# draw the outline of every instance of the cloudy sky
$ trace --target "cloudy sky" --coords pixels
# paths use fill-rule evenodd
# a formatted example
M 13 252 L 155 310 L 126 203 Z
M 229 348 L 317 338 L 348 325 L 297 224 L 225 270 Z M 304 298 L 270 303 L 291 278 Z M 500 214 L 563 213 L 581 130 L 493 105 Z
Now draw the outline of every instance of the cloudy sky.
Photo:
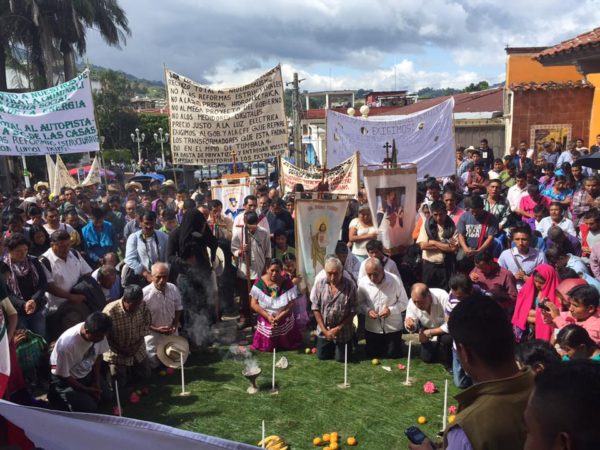
M 294 71 L 307 80 L 300 87 L 310 91 L 330 89 L 402 89 L 417 90 L 424 87 L 461 87 L 484 79 L 494 83 L 505 80 L 505 46 L 535 46 L 552 45 L 600 25 L 600 0 L 462 0 L 171 0 L 167 1 L 119 0 L 129 19 L 132 35 L 121 49 L 107 47 L 94 31 L 89 33 L 88 58 L 91 63 L 128 72 L 139 77 L 155 80 L 163 80 L 163 63 L 174 71 L 208 85 L 226 87 L 244 84 L 280 62 L 285 80 L 290 81 Z

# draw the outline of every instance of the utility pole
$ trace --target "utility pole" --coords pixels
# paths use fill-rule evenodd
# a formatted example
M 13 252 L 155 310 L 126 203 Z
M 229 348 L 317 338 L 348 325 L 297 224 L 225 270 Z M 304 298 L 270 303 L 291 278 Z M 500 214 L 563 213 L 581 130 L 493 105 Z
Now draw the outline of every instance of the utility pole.
M 302 146 L 302 130 L 301 126 L 302 108 L 300 100 L 299 83 L 305 79 L 299 80 L 298 73 L 293 73 L 293 83 L 286 83 L 286 85 L 292 84 L 293 89 L 292 92 L 292 110 L 293 132 L 293 140 L 295 152 L 295 162 L 298 167 L 305 168 L 306 162 L 306 156 Z

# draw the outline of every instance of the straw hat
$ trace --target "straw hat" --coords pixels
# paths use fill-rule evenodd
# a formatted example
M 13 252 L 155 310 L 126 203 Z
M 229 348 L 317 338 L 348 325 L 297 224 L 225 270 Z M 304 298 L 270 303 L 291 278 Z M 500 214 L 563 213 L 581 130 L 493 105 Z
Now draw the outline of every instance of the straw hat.
M 37 183 L 34 186 L 35 191 L 39 192 L 42 188 L 45 188 L 47 190 L 49 190 L 49 183 L 47 182 L 41 181 Z
M 158 337 L 157 348 L 157 356 L 160 362 L 166 366 L 172 368 L 179 368 L 181 365 L 181 356 L 183 356 L 183 362 L 186 362 L 189 355 L 189 344 L 186 338 L 175 335 L 163 335 Z
M 171 187 L 175 188 L 176 186 L 174 181 L 170 179 L 167 179 L 162 185 L 162 186 Z
M 127 190 L 131 188 L 132 187 L 139 191 L 141 191 L 143 188 L 142 184 L 134 181 L 135 182 L 130 182 L 126 184 L 125 189 Z

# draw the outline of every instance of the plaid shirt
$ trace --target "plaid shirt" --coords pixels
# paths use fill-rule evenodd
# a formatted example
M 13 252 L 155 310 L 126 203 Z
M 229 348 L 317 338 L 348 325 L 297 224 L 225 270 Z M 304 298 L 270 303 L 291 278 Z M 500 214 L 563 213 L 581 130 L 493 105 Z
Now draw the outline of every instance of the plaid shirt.
M 319 280 L 313 287 L 311 294 L 312 311 L 319 311 L 322 315 L 325 326 L 330 329 L 340 324 L 348 315 L 354 316 L 357 304 L 356 285 L 351 281 L 343 277 L 337 287 L 338 291 L 333 295 L 330 287 L 326 279 Z M 353 326 L 351 320 L 341 329 L 337 336 L 336 342 L 343 343 L 351 341 L 353 333 Z M 322 330 L 317 326 L 318 336 L 323 337 Z
M 112 331 L 106 336 L 111 349 L 104 354 L 104 360 L 111 364 L 131 366 L 136 362 L 141 362 L 147 357 L 144 336 L 149 333 L 149 327 L 151 323 L 151 314 L 145 302 L 141 302 L 137 309 L 133 313 L 129 313 L 124 310 L 121 298 L 106 305 L 103 312 L 112 318 Z M 133 355 L 132 357 L 119 352 L 126 352 Z
M 576 226 L 580 225 L 583 219 L 583 215 L 591 210 L 592 207 L 585 203 L 589 200 L 590 196 L 584 189 L 579 189 L 581 190 L 576 191 L 573 197 L 571 205 L 573 216 L 573 220 Z
M 496 204 L 492 206 L 489 201 L 486 194 L 483 196 L 484 204 L 484 210 L 489 212 L 496 217 L 499 226 L 504 227 L 508 219 L 508 217 L 511 211 L 508 204 L 505 199 L 501 197 L 496 203 Z

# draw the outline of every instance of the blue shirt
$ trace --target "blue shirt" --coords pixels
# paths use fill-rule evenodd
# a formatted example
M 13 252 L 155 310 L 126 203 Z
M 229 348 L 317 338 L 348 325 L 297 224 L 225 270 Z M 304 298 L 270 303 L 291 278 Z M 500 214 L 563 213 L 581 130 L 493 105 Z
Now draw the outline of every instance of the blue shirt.
M 125 262 L 138 276 L 145 270 L 150 271 L 154 262 L 166 262 L 166 255 L 168 236 L 161 231 L 155 230 L 153 235 L 149 238 L 145 238 L 140 230 L 130 235 L 127 240 L 126 249 Z
M 530 247 L 527 255 L 521 255 L 516 247 L 505 250 L 501 253 L 498 262 L 500 266 L 508 270 L 515 275 L 521 270 L 519 265 L 527 275 L 531 275 L 537 266 L 546 263 L 545 254 L 538 249 Z M 517 290 L 520 290 L 524 283 L 522 280 L 516 280 Z M 516 261 L 518 261 L 518 266 Z

